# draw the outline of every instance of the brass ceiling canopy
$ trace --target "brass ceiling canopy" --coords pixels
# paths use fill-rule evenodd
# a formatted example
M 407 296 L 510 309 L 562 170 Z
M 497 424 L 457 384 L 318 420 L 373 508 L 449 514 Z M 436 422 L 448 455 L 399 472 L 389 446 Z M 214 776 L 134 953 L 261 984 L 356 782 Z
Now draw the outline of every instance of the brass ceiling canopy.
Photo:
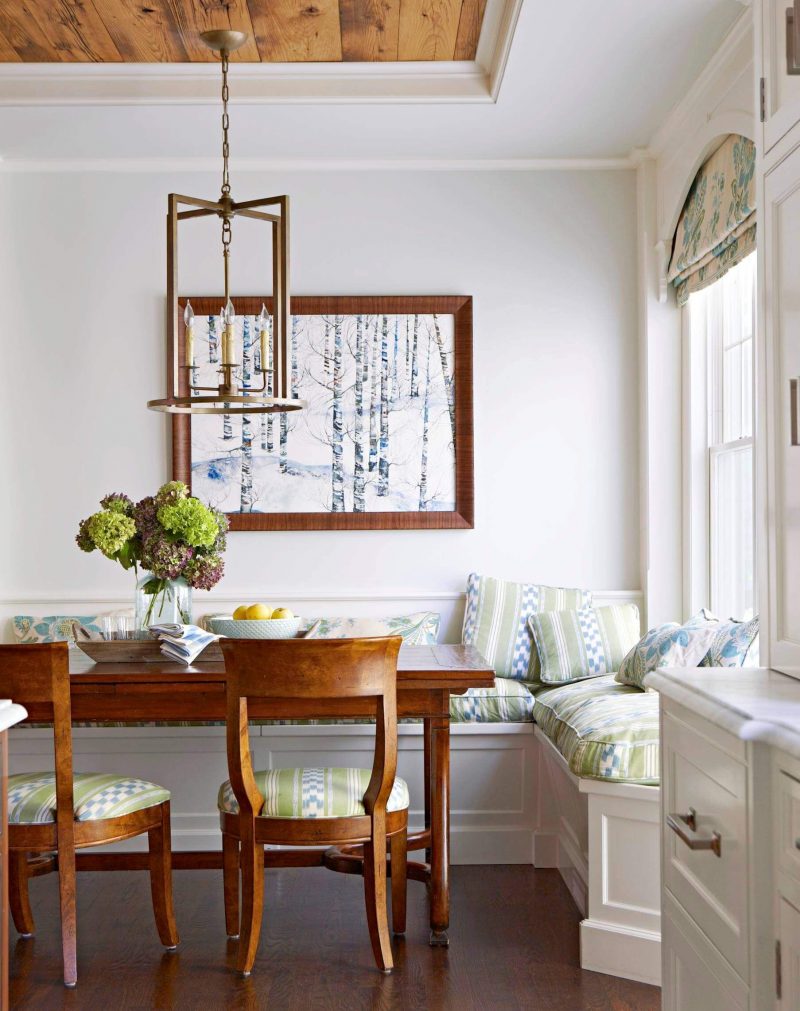
M 167 373 L 168 397 L 147 402 L 150 409 L 173 414 L 257 414 L 295 411 L 303 408 L 306 402 L 288 395 L 288 336 L 290 315 L 288 247 L 289 199 L 287 195 L 237 202 L 232 199 L 229 174 L 228 56 L 248 41 L 246 33 L 230 30 L 215 30 L 201 33 L 201 38 L 210 49 L 220 53 L 222 72 L 222 185 L 219 199 L 214 201 L 174 194 L 168 196 L 167 235 L 167 332 L 168 344 Z M 194 314 L 188 302 L 180 321 L 178 301 L 178 225 L 182 220 L 215 215 L 220 219 L 224 282 L 224 301 L 220 315 L 222 358 L 218 371 L 219 381 L 215 386 L 195 385 L 196 367 Z M 237 337 L 235 308 L 230 293 L 229 275 L 232 222 L 237 216 L 263 221 L 270 227 L 272 259 L 272 296 L 267 298 L 257 321 L 260 345 L 260 356 L 254 372 L 261 377 L 260 386 L 251 386 L 248 376 L 242 384 L 242 355 L 236 358 L 244 336 Z M 272 313 L 267 312 L 267 301 L 272 305 Z M 179 332 L 183 322 L 183 341 Z M 270 213 L 258 208 L 270 207 Z M 193 209 L 178 210 L 183 205 Z

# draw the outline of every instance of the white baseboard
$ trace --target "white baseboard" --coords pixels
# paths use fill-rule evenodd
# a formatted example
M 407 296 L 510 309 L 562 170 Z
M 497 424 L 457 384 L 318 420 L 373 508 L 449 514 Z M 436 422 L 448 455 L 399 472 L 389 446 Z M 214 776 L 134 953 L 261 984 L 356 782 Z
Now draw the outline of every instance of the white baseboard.
M 586 918 L 580 925 L 581 968 L 659 986 L 661 981 L 661 934 L 649 931 L 638 931 L 629 927 L 624 928 Z

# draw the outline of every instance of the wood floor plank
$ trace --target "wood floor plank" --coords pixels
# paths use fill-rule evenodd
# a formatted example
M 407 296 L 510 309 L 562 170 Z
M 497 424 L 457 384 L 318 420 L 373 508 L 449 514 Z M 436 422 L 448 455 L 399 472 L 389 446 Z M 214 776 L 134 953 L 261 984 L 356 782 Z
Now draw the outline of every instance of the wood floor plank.
M 363 61 L 367 62 L 396 61 L 398 57 L 400 0 L 340 0 L 340 11 L 342 46 L 342 58 L 346 61 Z
M 249 39 L 242 48 L 231 54 L 231 61 L 246 62 L 259 62 L 260 58 L 254 36 L 254 32 L 246 0 L 168 0 L 172 15 L 179 29 L 184 47 L 191 61 L 208 62 L 218 59 L 203 43 L 199 36 L 201 32 L 215 29 L 226 28 L 247 32 Z
M 399 50 L 399 59 L 406 61 L 419 61 L 452 60 L 454 55 L 461 11 L 461 0 L 403 0 L 400 13 Z
M 106 28 L 125 62 L 183 62 L 189 59 L 168 0 L 149 0 L 145 3 L 128 0 L 102 0 L 99 11 Z
M 4 35 L 0 34 L 0 62 L 21 62 L 21 57 L 8 40 Z
M 430 948 L 426 892 L 420 885 L 409 884 L 407 935 L 393 939 L 395 970 L 389 977 L 376 972 L 370 949 L 361 878 L 320 869 L 266 871 L 264 928 L 252 977 L 242 980 L 234 973 L 238 943 L 226 939 L 222 879 L 220 871 L 182 871 L 174 876 L 175 912 L 182 943 L 176 953 L 164 953 L 156 933 L 146 872 L 78 874 L 78 991 L 66 991 L 61 980 L 57 874 L 35 879 L 31 884 L 31 900 L 36 923 L 35 940 L 22 940 L 10 929 L 10 1003 L 12 1008 L 140 1010 L 157 1007 L 179 1011 L 276 1008 L 282 1011 L 518 1011 L 657 1011 L 661 1004 L 658 988 L 579 969 L 579 914 L 558 872 L 517 865 L 452 868 L 453 910 L 449 949 Z
M 474 60 L 476 55 L 487 0 L 463 0 L 461 10 L 454 54 L 454 60 Z
M 0 0 L 0 31 L 23 62 L 58 62 L 59 58 L 38 22 L 36 9 L 32 3 L 15 0 Z
M 277 62 L 337 62 L 342 60 L 342 45 L 338 1 L 334 0 L 247 0 L 259 50 L 262 61 Z

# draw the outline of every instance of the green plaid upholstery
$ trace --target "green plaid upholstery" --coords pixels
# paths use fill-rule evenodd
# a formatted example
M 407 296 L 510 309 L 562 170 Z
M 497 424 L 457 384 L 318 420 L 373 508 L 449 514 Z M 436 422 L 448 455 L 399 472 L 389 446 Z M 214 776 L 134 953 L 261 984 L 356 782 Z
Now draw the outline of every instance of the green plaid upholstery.
M 534 698 L 534 720 L 566 759 L 572 772 L 580 777 L 656 786 L 659 781 L 659 695 L 615 682 L 612 674 L 566 685 L 542 690 Z
M 463 695 L 452 695 L 450 699 L 450 715 L 452 723 L 497 723 L 506 722 L 515 723 L 532 721 L 534 697 L 528 688 L 520 682 L 504 678 L 496 678 L 493 688 L 471 688 Z
M 259 813 L 259 817 L 298 818 L 352 817 L 366 815 L 363 800 L 371 775 L 371 770 L 352 768 L 291 768 L 260 771 L 254 773 L 258 790 L 264 798 L 264 806 Z M 406 809 L 409 805 L 408 785 L 401 778 L 396 778 L 387 805 L 387 811 L 391 812 Z M 230 782 L 226 781 L 220 788 L 218 796 L 218 807 L 220 811 L 237 814 L 239 810 Z
M 74 819 L 80 822 L 114 818 L 157 805 L 170 799 L 170 792 L 161 786 L 143 780 L 110 774 L 78 773 L 73 778 Z M 44 824 L 56 821 L 56 796 L 55 773 L 51 771 L 11 775 L 8 779 L 8 820 L 10 824 Z
M 615 672 L 630 649 L 638 642 L 640 635 L 639 609 L 633 604 L 620 605 L 545 612 L 531 615 L 528 620 L 540 662 L 540 681 L 549 684 L 558 684 Z
M 491 665 L 497 676 L 519 680 L 538 681 L 538 656 L 532 646 L 532 636 L 528 623 L 529 615 L 546 611 L 591 607 L 591 593 L 585 590 L 557 588 L 542 585 L 517 583 L 471 573 L 468 580 L 463 635 L 463 644 L 475 646 Z

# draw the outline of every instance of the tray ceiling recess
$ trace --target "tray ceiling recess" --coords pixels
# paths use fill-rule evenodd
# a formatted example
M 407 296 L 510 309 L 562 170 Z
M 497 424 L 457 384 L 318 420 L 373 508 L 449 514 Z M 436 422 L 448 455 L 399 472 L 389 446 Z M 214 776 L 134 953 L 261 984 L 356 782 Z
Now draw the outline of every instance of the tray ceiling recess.
M 233 28 L 249 33 L 249 42 L 230 58 L 237 63 L 237 101 L 251 103 L 341 101 L 468 102 L 496 100 L 522 0 L 135 0 L 0 0 L 0 105 L 203 103 L 216 101 L 218 71 L 212 54 L 201 44 L 198 33 L 215 28 Z

